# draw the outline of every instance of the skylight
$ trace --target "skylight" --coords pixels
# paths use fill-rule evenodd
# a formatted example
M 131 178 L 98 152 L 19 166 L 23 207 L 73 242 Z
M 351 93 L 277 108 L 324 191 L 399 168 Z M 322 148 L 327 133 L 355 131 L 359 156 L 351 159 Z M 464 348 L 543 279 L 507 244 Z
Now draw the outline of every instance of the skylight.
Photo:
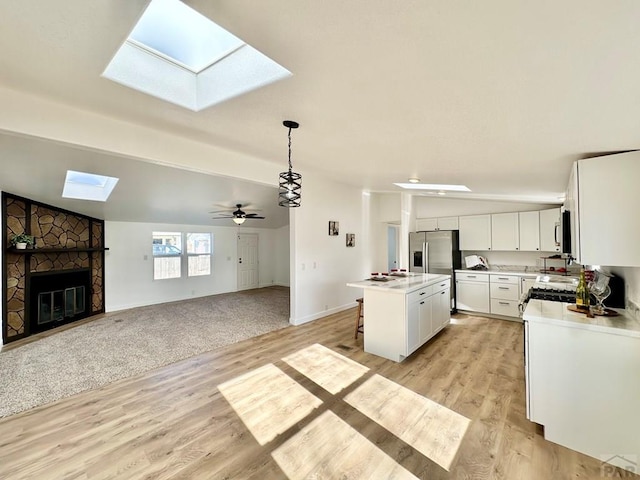
M 290 72 L 209 19 L 178 0 L 152 0 L 127 39 L 120 48 L 103 73 L 104 77 L 134 89 L 195 111 L 203 109 L 289 76 Z
M 407 189 L 424 190 L 452 191 L 468 192 L 472 191 L 464 185 L 433 184 L 413 183 L 394 183 L 394 185 Z
M 117 178 L 76 171 L 68 170 L 66 176 L 63 190 L 62 197 L 85 200 L 100 201 L 106 201 L 113 190 L 119 179 Z

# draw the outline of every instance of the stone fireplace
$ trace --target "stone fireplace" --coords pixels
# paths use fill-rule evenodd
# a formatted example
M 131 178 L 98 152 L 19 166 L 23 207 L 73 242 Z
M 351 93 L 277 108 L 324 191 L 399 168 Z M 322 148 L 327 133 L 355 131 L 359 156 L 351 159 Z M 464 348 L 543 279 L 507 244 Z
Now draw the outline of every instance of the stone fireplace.
M 104 312 L 104 221 L 3 192 L 2 197 L 4 268 L 2 315 L 3 341 L 8 343 L 42 331 Z M 17 250 L 9 246 L 11 237 L 20 233 L 26 233 L 35 236 L 35 249 Z

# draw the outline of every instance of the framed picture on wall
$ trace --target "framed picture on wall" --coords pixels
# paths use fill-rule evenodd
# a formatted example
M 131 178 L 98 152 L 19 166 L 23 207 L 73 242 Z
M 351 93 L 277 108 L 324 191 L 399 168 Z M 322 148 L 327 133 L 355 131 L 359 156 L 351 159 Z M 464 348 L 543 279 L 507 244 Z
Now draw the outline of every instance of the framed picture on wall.
M 335 236 L 339 235 L 339 222 L 337 221 L 329 221 L 329 223 L 328 232 L 329 236 Z
M 351 233 L 347 233 L 346 236 L 346 246 L 349 247 L 354 247 L 355 245 L 355 234 Z

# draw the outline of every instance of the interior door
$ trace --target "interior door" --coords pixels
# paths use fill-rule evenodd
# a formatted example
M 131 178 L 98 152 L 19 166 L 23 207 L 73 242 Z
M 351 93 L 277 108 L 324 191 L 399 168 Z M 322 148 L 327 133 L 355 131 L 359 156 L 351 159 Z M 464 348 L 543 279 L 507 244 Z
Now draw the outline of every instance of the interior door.
M 258 271 L 259 267 L 258 250 L 258 234 L 238 234 L 238 290 L 242 290 L 258 288 L 259 284 L 259 278 Z

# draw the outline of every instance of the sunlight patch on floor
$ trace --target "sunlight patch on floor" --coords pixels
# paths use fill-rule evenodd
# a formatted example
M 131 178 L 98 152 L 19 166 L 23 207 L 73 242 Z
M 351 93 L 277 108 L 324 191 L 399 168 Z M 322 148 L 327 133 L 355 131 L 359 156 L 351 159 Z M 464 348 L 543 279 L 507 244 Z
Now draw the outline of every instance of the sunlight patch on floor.
M 322 401 L 310 393 L 273 364 L 268 364 L 217 386 L 219 390 L 235 411 L 256 439 L 260 445 L 264 445 L 303 419 L 316 408 L 321 405 Z
M 347 479 L 351 480 L 390 479 L 417 479 L 417 478 L 332 412 L 326 411 L 306 426 L 297 434 L 272 452 L 272 456 L 290 480 L 317 479 Z
M 344 398 L 346 402 L 442 467 L 449 470 L 470 422 L 467 418 L 382 376 L 376 374 Z
M 286 363 L 329 392 L 334 395 L 350 385 L 367 372 L 369 368 L 362 365 L 319 344 L 315 344 L 298 351 L 282 359 Z

